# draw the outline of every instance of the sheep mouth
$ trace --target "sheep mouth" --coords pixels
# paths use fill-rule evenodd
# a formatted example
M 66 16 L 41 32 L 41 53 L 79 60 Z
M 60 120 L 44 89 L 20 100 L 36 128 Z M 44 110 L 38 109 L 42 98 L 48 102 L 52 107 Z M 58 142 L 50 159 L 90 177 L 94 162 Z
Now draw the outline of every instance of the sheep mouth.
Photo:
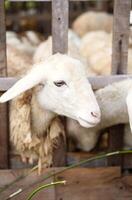
M 84 127 L 88 128 L 89 127 L 93 127 L 97 125 L 97 122 L 91 122 L 84 119 L 80 117 L 78 119 L 79 124 Z

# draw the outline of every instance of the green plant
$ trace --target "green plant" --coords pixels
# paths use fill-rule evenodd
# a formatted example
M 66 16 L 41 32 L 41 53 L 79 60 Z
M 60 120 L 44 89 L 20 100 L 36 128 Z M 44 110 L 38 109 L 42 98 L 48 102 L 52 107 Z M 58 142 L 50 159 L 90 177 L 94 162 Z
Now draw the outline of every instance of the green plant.
M 52 186 L 58 185 L 61 184 L 65 184 L 66 183 L 65 179 L 64 181 L 60 181 L 54 182 L 47 184 L 43 184 L 45 185 L 40 186 L 34 190 L 33 191 L 28 197 L 27 200 L 31 200 L 36 194 L 42 190 L 43 190 Z

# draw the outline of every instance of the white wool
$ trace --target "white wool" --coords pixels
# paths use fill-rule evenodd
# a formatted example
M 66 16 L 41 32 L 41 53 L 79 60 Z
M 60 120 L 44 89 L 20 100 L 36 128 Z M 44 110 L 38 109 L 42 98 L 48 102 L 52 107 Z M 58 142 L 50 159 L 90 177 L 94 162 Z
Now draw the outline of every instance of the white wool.
M 81 37 L 85 35 L 86 33 L 91 31 L 102 30 L 107 32 L 111 32 L 112 30 L 112 24 L 113 20 L 112 15 L 108 14 L 109 13 L 99 12 L 89 11 L 87 12 L 86 12 L 82 14 L 78 17 L 74 21 L 72 26 L 74 31 Z
M 49 36 L 47 40 L 42 42 L 38 47 L 34 55 L 34 62 L 36 63 L 42 61 L 51 55 L 52 55 L 52 36 Z M 69 29 L 68 34 L 68 55 L 70 55 L 75 58 L 81 58 L 79 51 L 79 47 L 81 42 L 80 38 L 76 35 L 77 34 L 72 31 L 74 30 Z
M 81 55 L 87 58 L 88 58 L 94 54 L 96 54 L 101 50 L 106 47 L 111 47 L 111 34 L 108 33 L 104 31 L 93 31 L 86 34 L 86 35 L 82 37 L 80 47 L 80 51 Z
M 100 75 L 108 75 L 111 73 L 112 57 L 112 35 L 103 31 L 96 31 L 88 33 L 81 39 L 80 52 L 81 56 L 88 60 L 88 64 L 89 62 L 89 67 L 95 74 Z M 128 73 L 132 74 L 132 50 L 129 42 L 128 57 Z
M 60 134 L 64 135 L 64 129 L 60 121 L 56 117 L 56 113 L 63 115 L 69 116 L 78 120 L 80 124 L 87 127 L 92 126 L 98 123 L 100 119 L 100 111 L 93 92 L 87 78 L 85 71 L 81 62 L 66 55 L 58 54 L 51 56 L 45 61 L 34 66 L 28 74 L 26 75 L 19 81 L 0 98 L 0 101 L 3 102 L 8 100 L 18 95 L 12 102 L 10 112 L 11 141 L 21 155 L 24 162 L 28 157 L 30 162 L 37 160 L 41 168 L 43 161 L 45 166 L 50 166 L 52 163 L 52 155 L 53 147 L 57 145 L 57 138 Z M 26 73 L 26 65 L 29 69 L 30 58 L 29 61 L 23 62 L 20 71 L 16 68 L 16 74 L 21 76 L 21 69 Z M 67 83 L 61 88 L 56 87 L 54 83 L 61 80 L 63 80 Z M 12 64 L 16 62 L 16 59 L 14 59 L 13 54 L 8 53 L 8 55 L 12 55 Z M 15 55 L 19 62 L 19 53 L 14 52 L 14 57 Z M 96 118 L 90 114 L 94 112 L 98 115 Z M 32 89 L 30 89 L 32 87 L 39 83 L 40 80 L 40 84 Z M 7 49 L 10 50 L 13 52 L 13 49 Z M 25 93 L 20 93 L 25 91 Z M 26 91 L 27 89 L 31 90 Z M 57 127 L 55 132 L 55 128 Z M 10 71 L 11 74 L 11 68 Z
M 16 33 L 11 31 L 7 31 L 6 34 L 6 42 L 7 44 L 12 46 L 13 47 L 14 47 L 24 53 L 26 53 L 30 55 L 32 55 L 36 49 L 37 45 L 41 42 L 39 38 L 37 38 L 37 35 L 32 31 L 28 31 L 24 33 L 26 34 L 22 36 Z
M 30 42 L 32 42 L 32 44 L 37 46 L 38 45 L 41 43 L 41 39 L 39 38 L 37 33 L 33 31 L 26 31 L 25 33 Z M 43 39 L 44 39 L 44 38 L 43 37 Z
M 89 151 L 94 148 L 97 142 L 99 135 L 100 130 L 121 123 L 127 124 L 129 122 L 127 108 L 126 103 L 126 99 L 128 92 L 128 91 L 132 84 L 132 80 L 124 80 L 126 81 L 122 81 L 106 86 L 106 87 L 95 92 L 97 100 L 99 104 L 101 111 L 101 121 L 96 127 L 90 128 L 85 128 L 80 126 L 76 121 L 70 119 L 69 118 L 67 123 L 68 123 L 67 127 L 69 136 L 71 136 L 76 141 L 78 149 L 79 148 L 85 151 Z M 132 147 L 132 143 L 129 139 L 132 137 L 130 134 L 130 130 L 126 130 L 125 133 L 124 139 L 124 143 L 125 147 Z

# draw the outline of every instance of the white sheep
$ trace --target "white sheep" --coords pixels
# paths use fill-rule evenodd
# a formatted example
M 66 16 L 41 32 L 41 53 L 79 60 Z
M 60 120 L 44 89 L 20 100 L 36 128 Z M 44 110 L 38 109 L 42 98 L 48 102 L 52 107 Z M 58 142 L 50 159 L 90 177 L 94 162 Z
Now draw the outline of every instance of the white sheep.
M 91 76 L 95 75 L 95 74 L 91 68 L 89 67 L 88 60 L 86 60 L 80 53 L 80 49 L 79 51 L 81 41 L 80 40 L 76 34 L 71 30 L 69 30 L 68 33 L 68 55 L 79 60 L 83 63 L 83 67 L 85 68 L 87 74 L 91 75 Z M 52 55 L 52 37 L 50 36 L 49 35 L 48 39 L 41 43 L 36 50 L 33 57 L 33 62 L 36 63 L 43 61 L 47 58 Z
M 31 67 L 33 63 L 32 60 L 29 55 L 23 52 L 22 52 L 13 46 L 11 45 L 7 45 L 7 68 L 8 76 L 14 76 L 12 77 L 19 76 L 19 77 L 26 73 L 27 69 L 30 70 Z
M 99 12 L 89 11 L 87 12 L 86 12 L 82 14 L 74 21 L 72 26 L 74 31 L 81 37 L 85 35 L 86 33 L 91 31 L 102 30 L 107 32 L 111 32 L 112 30 L 113 19 L 112 15 L 109 14 L 104 12 Z
M 7 31 L 6 34 L 6 43 L 9 45 L 14 46 L 14 47 L 22 52 L 26 53 L 31 56 L 32 56 L 35 51 L 37 47 L 40 43 L 41 41 L 40 39 L 35 32 L 31 31 L 27 31 L 23 33 L 23 35 L 18 34 L 12 31 Z M 43 39 L 44 41 L 44 38 Z
M 37 63 L 43 61 L 48 57 L 52 55 L 52 36 L 49 36 L 48 39 L 40 43 L 40 44 L 36 50 L 34 54 L 33 61 L 34 59 L 34 63 Z M 81 58 L 79 51 L 79 49 L 81 41 L 79 37 L 71 30 L 69 28 L 68 35 L 68 55 L 72 56 L 73 57 L 78 59 Z
M 71 136 L 76 142 L 77 143 L 77 147 L 85 151 L 89 151 L 94 148 L 98 140 L 98 138 L 100 134 L 99 132 L 103 129 L 108 128 L 108 127 L 122 123 L 126 124 L 129 122 L 127 108 L 126 103 L 126 99 L 128 92 L 129 88 L 131 88 L 132 82 L 132 80 L 128 79 L 128 80 L 121 81 L 107 86 L 104 88 L 100 89 L 95 92 L 96 97 L 101 110 L 101 119 L 100 123 L 96 126 L 92 128 L 86 128 L 82 127 L 74 120 L 68 119 L 67 126 L 68 133 L 69 137 Z M 125 147 L 132 147 L 132 140 L 129 139 L 132 138 L 130 134 L 130 132 L 127 126 L 124 139 L 124 143 Z M 132 95 L 128 97 L 130 98 L 130 99 L 129 103 L 132 105 L 131 101 L 132 97 Z M 132 117 L 131 119 L 130 117 L 130 122 L 131 122 Z M 132 115 L 129 116 L 131 117 Z
M 11 117 L 13 120 L 11 133 L 13 130 L 14 132 L 11 137 L 15 145 L 17 145 L 17 148 L 24 158 L 29 156 L 31 160 L 39 159 L 39 167 L 43 163 L 48 166 L 52 164 L 52 156 L 53 146 L 57 144 L 57 138 L 59 134 L 65 134 L 64 133 L 61 128 L 61 133 L 59 127 L 55 121 L 52 126 L 48 131 L 49 125 L 56 115 L 55 113 L 69 117 L 70 117 L 78 121 L 82 126 L 87 127 L 92 127 L 99 123 L 100 119 L 100 110 L 93 92 L 91 86 L 88 81 L 84 68 L 80 61 L 69 56 L 60 54 L 59 53 L 51 56 L 43 62 L 37 64 L 32 68 L 30 72 L 21 79 L 12 87 L 5 93 L 0 97 L 0 102 L 2 103 L 15 98 L 12 102 L 15 109 L 14 110 Z M 59 130 L 58 131 L 56 136 L 53 130 L 57 125 Z M 24 125 L 31 120 L 31 123 Z M 46 130 L 47 132 L 49 133 L 45 134 Z
M 104 32 L 104 31 L 96 31 L 88 33 L 81 39 L 80 52 L 81 56 L 85 58 L 89 64 L 89 67 L 95 74 L 100 75 L 107 75 L 111 73 L 111 68 L 112 62 L 111 64 L 112 58 L 112 34 Z M 128 50 L 128 73 L 132 74 L 132 50 L 130 47 Z

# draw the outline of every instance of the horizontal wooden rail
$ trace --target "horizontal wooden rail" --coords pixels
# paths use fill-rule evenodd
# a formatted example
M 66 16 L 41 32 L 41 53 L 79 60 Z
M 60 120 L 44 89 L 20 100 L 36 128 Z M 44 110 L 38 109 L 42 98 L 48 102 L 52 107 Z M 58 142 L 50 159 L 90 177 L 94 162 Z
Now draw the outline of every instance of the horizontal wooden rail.
M 108 76 L 104 76 L 88 77 L 88 78 L 94 90 L 96 90 L 104 87 L 108 85 L 114 83 L 112 82 L 117 82 L 127 79 L 132 78 L 132 75 L 112 75 Z
M 11 2 L 23 2 L 24 1 L 25 2 L 32 1 L 30 0 L 8 0 Z M 53 0 L 32 0 L 35 2 L 51 2 Z M 96 1 L 94 0 L 68 0 L 71 1 L 76 1 L 74 2 L 78 1 L 82 1 L 86 2 L 91 1 Z M 107 0 L 97 0 L 100 1 L 109 1 Z
M 96 90 L 104 87 L 108 85 L 108 84 L 112 84 L 114 82 L 118 82 L 122 80 L 129 79 L 129 78 L 132 79 L 132 75 L 112 75 L 110 76 L 100 76 L 92 77 L 88 77 L 89 80 L 92 85 L 93 89 Z M 19 78 L 6 77 L 8 78 L 0 78 L 0 91 L 5 91 L 9 89 L 18 79 Z

